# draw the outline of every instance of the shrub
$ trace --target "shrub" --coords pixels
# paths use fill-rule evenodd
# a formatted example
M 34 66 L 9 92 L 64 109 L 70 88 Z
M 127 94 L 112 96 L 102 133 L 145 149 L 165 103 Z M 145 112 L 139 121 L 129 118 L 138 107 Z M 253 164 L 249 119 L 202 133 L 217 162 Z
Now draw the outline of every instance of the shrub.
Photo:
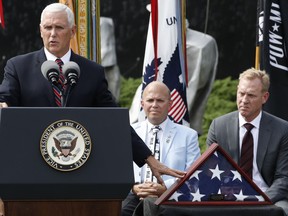
M 136 78 L 138 79 L 130 78 L 126 79 L 123 77 L 121 77 L 121 86 L 120 93 L 119 104 L 121 107 L 125 107 L 130 108 L 134 96 L 138 87 L 141 83 L 142 82 L 142 78 Z
M 206 148 L 206 140 L 209 127 L 213 119 L 217 117 L 237 109 L 236 100 L 236 92 L 238 80 L 232 80 L 231 77 L 227 77 L 227 78 L 219 80 L 215 80 L 212 90 L 208 99 L 204 115 L 203 124 L 203 133 L 199 138 L 199 142 L 202 153 Z

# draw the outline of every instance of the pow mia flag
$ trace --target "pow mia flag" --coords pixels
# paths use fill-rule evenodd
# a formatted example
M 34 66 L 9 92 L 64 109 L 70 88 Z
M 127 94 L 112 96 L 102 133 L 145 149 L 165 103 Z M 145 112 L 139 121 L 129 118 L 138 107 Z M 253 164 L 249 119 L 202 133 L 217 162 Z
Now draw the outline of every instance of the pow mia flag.
M 266 71 L 270 76 L 270 97 L 263 109 L 283 119 L 288 120 L 288 70 L 288 15 L 287 11 L 288 5 L 288 0 L 258 0 L 257 18 L 256 41 L 256 47 L 259 47 L 259 63 L 256 59 L 256 67 Z

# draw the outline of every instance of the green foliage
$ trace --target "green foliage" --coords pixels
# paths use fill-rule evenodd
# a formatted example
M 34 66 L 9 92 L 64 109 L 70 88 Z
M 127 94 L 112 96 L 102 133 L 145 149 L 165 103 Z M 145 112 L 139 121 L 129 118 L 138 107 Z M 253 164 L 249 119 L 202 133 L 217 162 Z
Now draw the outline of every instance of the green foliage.
M 209 96 L 205 111 L 203 122 L 203 134 L 199 137 L 199 141 L 200 147 L 202 152 L 204 152 L 206 148 L 206 140 L 209 127 L 213 119 L 217 117 L 237 109 L 236 100 L 236 92 L 238 80 L 232 80 L 231 77 L 227 77 L 227 78 L 219 80 L 215 80 L 210 96 Z M 126 107 L 130 108 L 134 95 L 138 87 L 141 83 L 141 78 L 136 79 L 132 78 L 126 79 L 122 77 L 120 94 L 120 98 L 119 102 L 122 107 Z
M 236 100 L 236 92 L 238 81 L 239 80 L 232 80 L 230 76 L 226 78 L 221 80 L 215 80 L 212 90 L 208 99 L 204 115 L 203 124 L 202 129 L 203 127 L 203 133 L 199 138 L 200 147 L 202 151 L 203 152 L 206 148 L 206 140 L 209 127 L 213 119 L 224 114 L 228 113 L 237 109 Z
M 123 77 L 121 77 L 121 86 L 120 93 L 119 104 L 121 107 L 125 107 L 130 108 L 133 98 L 138 87 L 141 83 L 142 82 L 142 78 L 136 78 L 138 79 L 130 78 L 126 79 Z

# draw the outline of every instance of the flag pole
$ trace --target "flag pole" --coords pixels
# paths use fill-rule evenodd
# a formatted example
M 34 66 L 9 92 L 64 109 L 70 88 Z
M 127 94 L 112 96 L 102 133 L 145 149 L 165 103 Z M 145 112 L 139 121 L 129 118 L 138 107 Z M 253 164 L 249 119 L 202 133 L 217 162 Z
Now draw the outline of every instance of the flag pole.
M 260 50 L 259 46 L 256 46 L 255 53 L 255 69 L 257 69 L 258 71 L 259 67 L 259 64 L 260 60 L 259 62 L 260 56 Z
M 158 0 L 151 0 L 151 10 L 152 28 L 153 41 L 154 49 L 154 56 L 155 72 L 155 76 L 154 80 L 157 80 L 158 72 L 158 61 L 157 63 L 158 55 Z
M 260 48 L 260 43 L 263 43 L 263 27 L 263 23 L 261 14 L 263 10 L 263 7 L 262 0 L 258 0 L 257 3 L 256 20 L 256 31 L 255 52 L 255 69 L 259 70 L 260 68 Z
M 184 0 L 185 1 L 181 1 L 181 5 L 182 19 L 182 25 L 181 23 L 182 29 L 182 37 L 183 46 L 184 63 L 184 67 L 185 81 L 186 89 L 188 86 L 189 79 L 188 76 L 188 72 L 187 57 L 186 40 L 186 33 L 187 29 L 186 24 L 186 1 Z

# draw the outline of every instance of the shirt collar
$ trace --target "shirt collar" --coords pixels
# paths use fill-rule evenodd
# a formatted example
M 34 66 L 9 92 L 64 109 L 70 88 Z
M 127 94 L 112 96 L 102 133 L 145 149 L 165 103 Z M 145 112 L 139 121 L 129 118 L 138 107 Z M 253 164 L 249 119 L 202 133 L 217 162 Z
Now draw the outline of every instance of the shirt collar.
M 164 121 L 159 125 L 157 126 L 161 126 L 159 127 L 163 130 L 162 131 L 164 130 L 166 126 L 168 121 L 168 116 L 165 121 Z M 147 123 L 147 128 L 149 133 L 153 127 L 157 125 L 155 125 L 151 124 L 148 120 L 149 119 L 146 119 Z
M 51 60 L 54 61 L 58 58 L 55 56 L 51 53 L 44 47 L 44 50 L 47 60 Z M 71 53 L 71 49 L 69 49 L 67 53 L 63 56 L 61 57 L 61 61 L 62 60 L 64 64 L 70 61 Z
M 239 114 L 239 126 L 241 127 L 246 123 L 251 123 L 255 128 L 259 128 L 260 124 L 260 122 L 262 115 L 262 111 L 260 111 L 260 112 L 256 118 L 255 118 L 250 122 L 246 122 L 243 117 L 242 117 L 240 113 Z

